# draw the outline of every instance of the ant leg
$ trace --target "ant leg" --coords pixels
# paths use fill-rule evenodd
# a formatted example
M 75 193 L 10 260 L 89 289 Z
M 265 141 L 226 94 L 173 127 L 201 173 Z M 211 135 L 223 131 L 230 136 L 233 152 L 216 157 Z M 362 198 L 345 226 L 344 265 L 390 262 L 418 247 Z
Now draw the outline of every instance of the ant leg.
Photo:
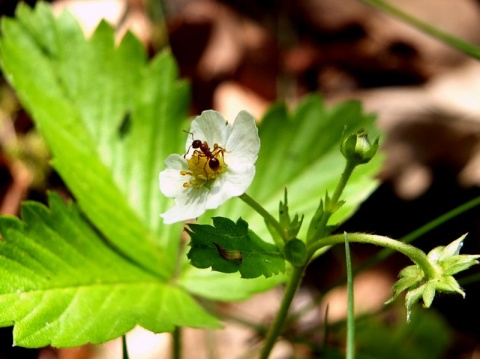
M 215 144 L 214 147 L 212 154 L 215 158 L 216 156 L 221 154 L 221 155 L 224 160 L 224 152 L 226 152 L 226 150 L 222 147 L 221 147 L 217 144 Z
M 185 159 L 186 157 L 186 156 L 189 152 L 193 145 L 194 141 L 193 133 L 183 130 L 183 132 L 184 132 L 191 135 L 192 137 L 192 143 L 189 147 L 186 152 L 183 156 Z
M 206 166 L 208 165 L 208 158 L 205 162 L 203 169 L 206 176 L 206 178 L 207 182 L 209 178 L 208 173 L 206 170 Z
M 200 162 L 200 157 L 206 157 L 206 156 L 203 152 L 196 150 L 194 152 L 194 156 L 196 153 L 197 157 L 197 164 L 196 164 L 197 166 Z

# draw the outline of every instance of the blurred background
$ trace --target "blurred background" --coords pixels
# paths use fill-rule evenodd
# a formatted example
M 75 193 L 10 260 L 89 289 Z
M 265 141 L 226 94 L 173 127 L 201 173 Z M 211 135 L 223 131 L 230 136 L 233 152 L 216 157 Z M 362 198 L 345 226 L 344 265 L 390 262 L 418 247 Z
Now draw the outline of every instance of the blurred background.
M 178 62 L 181 76 L 190 81 L 192 90 L 191 115 L 212 108 L 233 119 L 240 109 L 246 109 L 259 119 L 269 106 L 282 100 L 293 107 L 305 95 L 318 92 L 330 105 L 346 99 L 360 99 L 366 111 L 378 114 L 378 125 L 386 132 L 381 145 L 386 154 L 385 164 L 379 176 L 381 186 L 340 230 L 369 232 L 399 238 L 452 209 L 480 195 L 480 63 L 398 20 L 357 0 L 60 0 L 51 2 L 56 12 L 73 12 L 89 37 L 103 18 L 116 28 L 119 41 L 126 31 L 131 31 L 144 43 L 151 57 L 168 46 Z M 370 358 L 402 358 L 407 348 L 410 358 L 480 358 L 480 283 L 465 284 L 467 299 L 454 296 L 435 299 L 434 308 L 426 314 L 418 312 L 419 322 L 406 325 L 401 300 L 387 311 L 383 307 L 399 269 L 408 264 L 404 258 L 394 256 L 359 275 L 355 282 L 356 312 L 363 316 L 357 329 L 358 350 Z M 2 80 L 0 87 L 0 214 L 17 215 L 21 201 L 28 199 L 44 201 L 47 188 L 66 193 L 62 182 L 49 166 L 49 152 L 8 85 Z M 332 325 L 330 345 L 341 349 L 329 352 L 314 345 L 320 341 L 314 331 L 328 306 L 330 322 L 341 323 L 345 316 L 345 290 L 341 287 L 330 290 L 343 277 L 344 257 L 341 249 L 335 249 L 311 265 L 296 305 L 311 301 L 319 293 L 327 295 L 289 332 L 290 341 L 281 341 L 272 358 L 340 358 L 344 332 Z M 462 39 L 480 45 L 480 0 L 390 0 L 391 4 L 426 22 Z M 259 342 L 251 328 L 236 321 L 219 332 L 185 331 L 185 358 L 237 358 Z M 474 207 L 418 239 L 415 244 L 425 250 L 448 243 L 469 231 L 463 253 L 480 253 L 480 210 Z M 11 328 L 1 333 L 0 358 L 121 358 L 119 341 L 94 348 L 24 350 L 11 347 Z M 230 304 L 220 307 L 226 316 L 245 317 L 264 324 L 272 317 L 281 293 L 275 290 L 256 297 L 246 303 Z M 128 336 L 131 358 L 169 358 L 169 335 L 152 335 L 139 329 Z M 377 249 L 354 246 L 355 263 L 360 264 L 376 253 Z M 13 16 L 18 1 L 0 0 L 0 16 Z M 384 356 L 389 345 L 398 353 Z M 378 350 L 379 342 L 388 347 Z M 468 274 L 479 272 L 475 267 Z M 24 1 L 33 6 L 34 0 Z

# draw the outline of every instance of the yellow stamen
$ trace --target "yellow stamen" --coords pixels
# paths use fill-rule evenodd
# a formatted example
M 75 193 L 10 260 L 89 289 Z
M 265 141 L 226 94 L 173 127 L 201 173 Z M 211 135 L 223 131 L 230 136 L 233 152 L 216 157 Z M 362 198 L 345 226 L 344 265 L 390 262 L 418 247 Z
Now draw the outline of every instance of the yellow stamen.
M 205 181 L 209 181 L 214 179 L 225 172 L 228 167 L 224 160 L 223 154 L 224 150 L 217 145 L 212 153 L 214 158 L 218 159 L 219 166 L 214 169 L 211 168 L 210 163 L 210 158 L 203 153 L 199 151 L 195 151 L 191 157 L 187 161 L 190 171 L 189 172 L 195 179 Z

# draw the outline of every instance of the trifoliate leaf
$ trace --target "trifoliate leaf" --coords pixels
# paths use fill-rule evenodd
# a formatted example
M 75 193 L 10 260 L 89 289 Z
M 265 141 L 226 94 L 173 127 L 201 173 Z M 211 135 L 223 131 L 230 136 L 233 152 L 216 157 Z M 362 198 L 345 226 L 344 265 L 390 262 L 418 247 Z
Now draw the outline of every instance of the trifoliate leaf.
M 0 217 L 0 232 L 2 236 L 0 243 L 0 276 L 0 324 L 5 325 L 14 325 L 14 343 L 26 347 L 39 347 L 49 345 L 60 347 L 78 346 L 87 343 L 99 343 L 121 336 L 138 324 L 153 332 L 171 331 L 175 326 L 214 327 L 218 326 L 217 320 L 203 310 L 183 289 L 167 283 L 153 273 L 141 268 L 124 256 L 112 250 L 109 243 L 105 242 L 81 215 L 75 205 L 67 205 L 56 195 L 49 195 L 50 208 L 33 202 L 28 202 L 22 206 L 22 221 L 12 217 Z
M 199 268 L 205 268 L 212 267 L 212 270 L 227 273 L 240 272 L 242 278 L 255 278 L 262 275 L 268 277 L 285 271 L 285 265 L 284 258 L 274 245 L 264 242 L 257 236 L 253 232 L 248 229 L 248 224 L 240 218 L 236 223 L 226 218 L 218 217 L 214 217 L 213 220 L 214 225 L 189 224 L 187 231 L 191 238 L 191 248 L 188 253 L 188 257 L 193 265 Z

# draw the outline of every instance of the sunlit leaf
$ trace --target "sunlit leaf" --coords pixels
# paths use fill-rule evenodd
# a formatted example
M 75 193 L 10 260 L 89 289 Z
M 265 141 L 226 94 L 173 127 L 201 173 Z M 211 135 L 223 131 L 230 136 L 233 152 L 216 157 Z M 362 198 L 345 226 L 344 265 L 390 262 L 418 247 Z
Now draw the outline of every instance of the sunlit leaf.
M 174 269 L 180 226 L 163 226 L 158 214 L 170 204 L 158 191 L 158 175 L 168 154 L 183 148 L 182 143 L 174 139 L 182 137 L 188 94 L 188 87 L 178 80 L 176 67 L 169 54 L 165 52 L 148 64 L 144 48 L 136 38 L 128 33 L 119 45 L 115 47 L 113 28 L 102 22 L 88 42 L 75 20 L 67 12 L 55 19 L 46 4 L 39 4 L 34 11 L 20 4 L 16 20 L 4 19 L 2 23 L 1 58 L 4 72 L 51 148 L 54 166 L 75 196 L 81 208 L 89 218 L 116 247 L 137 263 L 160 276 L 168 278 Z
M 203 310 L 184 290 L 169 284 L 133 263 L 127 258 L 112 250 L 108 245 L 81 215 L 75 205 L 66 206 L 57 195 L 50 195 L 50 208 L 33 202 L 26 203 L 22 208 L 22 221 L 12 217 L 0 217 L 0 232 L 3 238 L 0 244 L 0 276 L 0 324 L 5 325 L 14 325 L 14 344 L 27 347 L 37 347 L 51 345 L 60 347 L 75 346 L 87 343 L 99 343 L 122 335 L 138 324 L 154 332 L 172 331 L 175 325 L 185 326 L 218 327 L 217 320 Z
M 55 224 L 48 215 L 36 215 L 34 220 L 30 220 L 31 213 L 44 213 L 45 209 L 32 204 L 25 206 L 24 217 L 28 225 L 9 218 L 2 218 L 2 234 L 5 239 L 0 255 L 10 259 L 0 263 L 3 289 L 0 296 L 1 325 L 14 325 L 15 344 L 27 346 L 55 345 L 66 346 L 102 342 L 123 334 L 137 324 L 156 332 L 171 330 L 176 326 L 210 326 L 216 324 L 215 320 L 199 306 L 183 288 L 170 284 L 177 265 L 181 225 L 165 226 L 158 215 L 170 205 L 158 189 L 158 175 L 168 154 L 182 151 L 189 86 L 177 80 L 177 69 L 170 55 L 165 52 L 148 63 L 145 51 L 137 39 L 128 33 L 116 47 L 113 29 L 105 23 L 101 24 L 88 42 L 75 20 L 66 13 L 55 19 L 47 5 L 41 3 L 33 10 L 20 3 L 16 19 L 3 18 L 0 51 L 3 71 L 48 143 L 53 155 L 52 163 L 73 194 L 80 210 L 89 219 L 71 220 L 64 207 L 57 205 Z M 15 262 L 22 263 L 17 274 L 12 268 Z M 86 254 L 91 255 L 94 265 L 87 264 Z M 51 265 L 53 274 L 42 269 Z M 31 225 L 38 229 L 35 233 L 30 230 Z

